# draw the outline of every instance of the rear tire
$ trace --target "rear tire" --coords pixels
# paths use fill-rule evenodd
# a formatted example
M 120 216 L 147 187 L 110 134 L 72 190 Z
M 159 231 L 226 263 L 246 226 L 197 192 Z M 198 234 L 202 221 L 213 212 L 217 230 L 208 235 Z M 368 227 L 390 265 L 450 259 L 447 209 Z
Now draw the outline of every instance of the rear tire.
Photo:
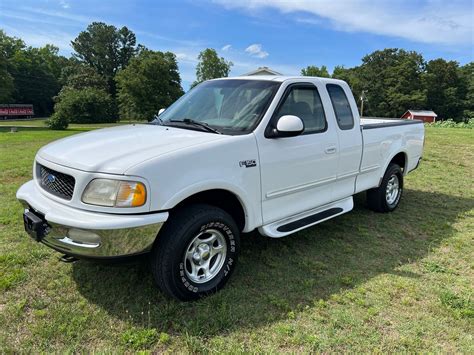
M 401 199 L 403 188 L 403 173 L 399 165 L 390 163 L 386 171 L 379 187 L 367 191 L 367 203 L 369 208 L 374 211 L 385 213 L 394 211 L 398 206 Z
M 219 208 L 210 205 L 196 204 L 179 209 L 173 213 L 160 232 L 151 254 L 151 269 L 157 285 L 163 292 L 170 296 L 183 301 L 190 301 L 214 293 L 223 287 L 230 277 L 236 265 L 240 244 L 239 230 L 234 220 L 228 213 Z

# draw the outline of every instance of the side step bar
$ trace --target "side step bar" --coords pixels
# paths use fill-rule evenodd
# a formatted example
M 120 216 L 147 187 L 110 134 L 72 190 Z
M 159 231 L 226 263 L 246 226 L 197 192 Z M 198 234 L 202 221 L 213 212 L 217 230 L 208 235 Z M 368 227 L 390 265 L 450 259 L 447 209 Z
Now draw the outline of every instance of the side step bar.
M 354 205 L 352 196 L 308 211 L 306 211 L 288 218 L 265 225 L 259 228 L 260 233 L 268 237 L 277 238 L 283 237 L 322 222 L 352 210 Z

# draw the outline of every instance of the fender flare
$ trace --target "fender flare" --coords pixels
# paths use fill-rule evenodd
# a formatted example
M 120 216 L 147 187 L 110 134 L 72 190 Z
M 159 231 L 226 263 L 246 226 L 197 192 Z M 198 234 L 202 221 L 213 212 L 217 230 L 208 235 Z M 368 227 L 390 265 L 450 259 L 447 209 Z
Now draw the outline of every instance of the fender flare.
M 257 211 L 252 208 L 252 204 L 245 191 L 237 186 L 227 183 L 229 182 L 214 180 L 216 181 L 205 181 L 196 183 L 188 186 L 175 194 L 163 204 L 162 209 L 165 210 L 169 210 L 173 208 L 183 201 L 192 196 L 206 191 L 217 190 L 224 190 L 233 194 L 240 203 L 245 215 L 245 225 L 243 231 L 246 232 L 253 230 L 257 223 L 258 219 L 261 219 L 261 215 L 256 216 Z

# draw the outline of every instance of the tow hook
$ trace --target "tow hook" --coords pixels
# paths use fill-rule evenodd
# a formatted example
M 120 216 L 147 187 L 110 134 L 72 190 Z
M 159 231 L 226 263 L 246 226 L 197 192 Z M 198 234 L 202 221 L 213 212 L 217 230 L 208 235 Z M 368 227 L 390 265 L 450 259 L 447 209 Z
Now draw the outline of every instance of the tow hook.
M 60 261 L 67 263 L 72 263 L 79 260 L 79 259 L 76 258 L 70 255 L 69 255 L 66 254 L 61 257 L 60 256 Z

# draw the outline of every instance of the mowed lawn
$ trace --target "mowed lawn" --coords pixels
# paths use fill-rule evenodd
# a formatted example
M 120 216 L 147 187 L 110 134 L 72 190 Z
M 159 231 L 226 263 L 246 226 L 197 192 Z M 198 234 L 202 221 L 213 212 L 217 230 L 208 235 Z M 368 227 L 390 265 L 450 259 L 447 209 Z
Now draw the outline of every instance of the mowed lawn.
M 474 130 L 460 129 L 428 128 L 424 159 L 421 167 L 406 178 L 404 194 L 400 207 L 392 214 L 376 214 L 366 209 L 364 195 L 356 196 L 355 211 L 286 238 L 275 240 L 264 238 L 255 233 L 244 235 L 239 266 L 226 288 L 214 296 L 191 303 L 182 303 L 167 299 L 155 287 L 145 261 L 122 264 L 99 264 L 82 261 L 68 265 L 59 261 L 59 254 L 30 239 L 23 230 L 21 218 L 22 208 L 14 197 L 18 187 L 31 178 L 31 168 L 36 151 L 43 145 L 58 138 L 77 133 L 82 130 L 76 126 L 71 130 L 56 132 L 40 128 L 20 128 L 18 133 L 9 133 L 9 128 L 0 128 L 0 352 L 27 351 L 130 351 L 141 350 L 179 352 L 306 352 L 417 351 L 474 353 Z

